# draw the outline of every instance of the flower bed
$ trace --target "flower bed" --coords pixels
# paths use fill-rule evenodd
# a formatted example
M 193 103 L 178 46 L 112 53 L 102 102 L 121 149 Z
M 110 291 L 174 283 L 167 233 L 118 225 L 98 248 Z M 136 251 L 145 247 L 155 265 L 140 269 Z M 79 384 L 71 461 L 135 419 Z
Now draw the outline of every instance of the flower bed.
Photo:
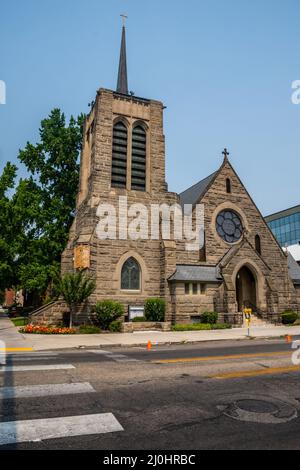
M 20 329 L 21 334 L 22 333 L 29 334 L 52 335 L 71 335 L 76 334 L 76 329 L 73 328 L 55 327 L 36 325 L 28 325 Z

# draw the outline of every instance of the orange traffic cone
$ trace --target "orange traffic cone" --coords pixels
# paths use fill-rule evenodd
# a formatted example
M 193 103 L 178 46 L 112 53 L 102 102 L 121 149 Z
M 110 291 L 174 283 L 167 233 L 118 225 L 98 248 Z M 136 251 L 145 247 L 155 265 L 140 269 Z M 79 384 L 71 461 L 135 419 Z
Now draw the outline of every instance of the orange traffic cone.
M 292 343 L 293 339 L 291 335 L 286 335 L 286 341 L 288 344 Z
M 147 350 L 149 351 L 152 350 L 152 345 L 151 341 L 149 341 L 147 346 Z

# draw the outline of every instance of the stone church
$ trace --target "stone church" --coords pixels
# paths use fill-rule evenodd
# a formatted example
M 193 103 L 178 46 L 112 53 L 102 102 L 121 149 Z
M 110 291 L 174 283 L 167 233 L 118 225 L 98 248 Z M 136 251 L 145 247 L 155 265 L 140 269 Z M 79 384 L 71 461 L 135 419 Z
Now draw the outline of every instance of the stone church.
M 142 307 L 146 299 L 156 297 L 165 298 L 167 305 L 166 320 L 175 323 L 197 322 L 204 311 L 217 311 L 221 320 L 239 324 L 243 308 L 248 307 L 265 319 L 273 320 L 286 310 L 300 310 L 300 269 L 294 260 L 282 250 L 248 192 L 230 162 L 227 150 L 223 151 L 224 161 L 218 170 L 179 195 L 168 191 L 165 172 L 165 142 L 163 122 L 164 105 L 159 101 L 137 97 L 128 92 L 125 27 L 123 27 L 117 91 L 100 88 L 85 123 L 81 162 L 80 183 L 75 220 L 71 229 L 68 244 L 62 256 L 62 273 L 84 268 L 96 279 L 97 289 L 89 301 L 89 307 L 99 300 L 117 300 L 124 304 L 126 315 L 130 306 Z M 97 209 L 100 203 L 118 204 L 120 196 L 127 196 L 129 205 L 139 203 L 149 208 L 153 204 L 193 204 L 204 204 L 205 243 L 199 251 L 186 251 L 184 242 L 172 239 L 140 240 L 123 239 L 99 240 L 95 232 L 98 220 Z M 52 316 L 55 305 L 42 312 L 43 317 Z

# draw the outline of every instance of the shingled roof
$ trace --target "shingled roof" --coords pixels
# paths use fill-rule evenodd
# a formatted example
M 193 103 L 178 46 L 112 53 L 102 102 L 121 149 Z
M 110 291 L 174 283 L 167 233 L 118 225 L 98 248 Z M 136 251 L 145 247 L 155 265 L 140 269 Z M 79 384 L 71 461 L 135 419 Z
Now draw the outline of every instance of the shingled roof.
M 207 282 L 218 283 L 222 282 L 222 278 L 218 266 L 207 266 L 201 265 L 203 266 L 189 265 L 177 265 L 176 271 L 169 279 L 169 281 L 174 281 Z
M 216 176 L 218 172 L 218 171 L 212 174 L 186 190 L 179 195 L 181 204 L 183 207 L 186 203 L 187 204 L 195 205 L 205 193 L 209 186 Z

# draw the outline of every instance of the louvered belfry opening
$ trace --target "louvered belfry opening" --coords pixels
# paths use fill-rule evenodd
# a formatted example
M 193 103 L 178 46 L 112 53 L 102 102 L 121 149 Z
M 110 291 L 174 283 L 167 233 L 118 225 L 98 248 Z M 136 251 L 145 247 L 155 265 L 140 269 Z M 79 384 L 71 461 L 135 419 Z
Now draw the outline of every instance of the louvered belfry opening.
M 120 121 L 114 125 L 113 134 L 112 166 L 112 187 L 117 188 L 126 188 L 127 180 L 127 152 L 128 134 L 127 129 L 124 123 Z
M 131 189 L 139 191 L 146 191 L 146 162 L 147 140 L 146 132 L 141 125 L 138 125 L 133 128 L 132 135 L 132 162 L 131 185 Z

